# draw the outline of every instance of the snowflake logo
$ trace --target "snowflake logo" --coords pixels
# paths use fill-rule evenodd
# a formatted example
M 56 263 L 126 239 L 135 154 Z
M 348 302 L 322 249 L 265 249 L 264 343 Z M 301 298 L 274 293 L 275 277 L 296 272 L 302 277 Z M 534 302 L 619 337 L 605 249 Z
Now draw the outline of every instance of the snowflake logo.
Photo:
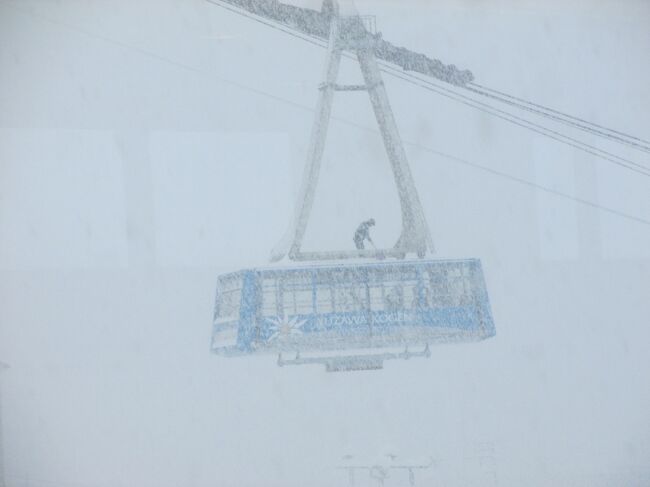
M 278 317 L 273 317 L 266 319 L 272 324 L 269 328 L 271 332 L 270 341 L 302 335 L 303 332 L 301 328 L 306 322 L 306 320 L 302 320 L 296 317 L 286 317 L 282 318 Z

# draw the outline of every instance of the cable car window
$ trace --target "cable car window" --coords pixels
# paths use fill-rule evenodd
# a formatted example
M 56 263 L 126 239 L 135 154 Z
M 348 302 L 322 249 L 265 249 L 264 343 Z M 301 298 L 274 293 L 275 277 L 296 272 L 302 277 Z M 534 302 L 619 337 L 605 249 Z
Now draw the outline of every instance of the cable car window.
M 369 286 L 370 302 L 370 310 L 375 311 L 381 311 L 385 309 L 384 296 L 384 291 L 383 286 L 379 285 L 380 286 L 375 285 L 373 286 Z
M 335 288 L 335 305 L 337 311 L 352 311 L 353 309 L 352 299 L 351 292 L 348 288 Z
M 419 301 L 418 296 L 418 292 L 417 283 L 410 283 L 403 286 L 404 297 L 403 301 L 406 308 L 416 309 L 418 306 Z
M 452 304 L 457 306 L 462 305 L 466 303 L 465 297 L 468 295 L 469 291 L 467 284 L 467 277 L 454 277 L 449 279 L 448 286 L 448 290 L 450 297 L 453 297 Z M 458 270 L 458 274 L 460 274 L 460 270 Z
M 423 283 L 425 303 L 427 307 L 443 307 L 451 305 L 450 298 L 449 289 L 446 281 L 443 281 L 439 279 L 431 279 Z
M 220 292 L 218 300 L 219 318 L 228 318 L 237 319 L 239 315 L 239 311 L 241 300 L 241 289 L 237 290 L 232 290 L 225 292 Z
M 335 311 L 333 305 L 333 297 L 331 289 L 327 286 L 321 285 L 317 288 L 316 302 L 317 312 L 320 313 L 329 313 Z
M 355 286 L 347 286 L 343 287 L 335 288 L 335 303 L 337 311 L 349 312 L 362 310 L 366 308 L 365 303 L 365 287 Z
M 392 285 L 386 289 L 384 297 L 384 303 L 385 309 L 390 310 L 398 310 L 403 308 L 403 289 L 401 285 Z
M 448 277 L 453 278 L 462 276 L 461 275 L 461 270 L 459 267 L 455 267 L 455 268 L 448 269 L 447 272 Z
M 275 316 L 279 314 L 278 307 L 278 293 L 277 282 L 275 278 L 265 278 L 262 282 L 262 314 L 265 316 Z
M 282 293 L 282 297 L 283 311 L 285 315 L 296 314 L 296 307 L 295 292 L 292 291 L 285 288 Z
M 241 302 L 241 290 L 242 284 L 240 275 L 236 274 L 231 274 L 220 278 L 218 287 L 217 300 L 218 318 L 222 321 L 238 319 L 239 314 L 239 310 Z
M 313 295 L 311 290 L 299 290 L 294 293 L 296 304 L 296 313 L 301 314 L 310 314 L 314 313 L 313 300 Z

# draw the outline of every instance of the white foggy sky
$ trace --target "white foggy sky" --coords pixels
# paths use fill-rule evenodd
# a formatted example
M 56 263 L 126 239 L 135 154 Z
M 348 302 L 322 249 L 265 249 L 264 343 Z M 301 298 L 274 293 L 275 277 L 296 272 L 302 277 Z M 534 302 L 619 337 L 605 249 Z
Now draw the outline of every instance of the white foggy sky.
M 484 343 L 435 347 L 431 359 L 388 363 L 383 371 L 327 374 L 318 367 L 278 368 L 272 356 L 226 359 L 208 354 L 215 279 L 220 272 L 264 264 L 288 222 L 303 163 L 325 51 L 199 0 L 91 2 L 0 1 L 0 360 L 12 366 L 1 375 L 5 465 L 8 486 L 346 486 L 346 474 L 333 469 L 346 453 L 371 459 L 391 452 L 404 459 L 434 457 L 437 466 L 418 475 L 418 485 L 488 485 L 517 486 L 645 485 L 650 479 L 649 306 L 650 302 L 650 227 L 541 192 L 427 151 L 436 150 L 646 219 L 650 218 L 649 179 L 387 76 L 385 81 L 439 256 L 482 259 L 498 335 Z M 647 52 L 650 45 L 650 4 L 641 1 L 356 2 L 361 13 L 374 13 L 385 39 L 473 71 L 477 82 L 648 139 L 650 123 Z M 356 94 L 338 96 L 312 219 L 304 244 L 309 248 L 346 246 L 357 222 L 371 215 L 378 221 L 374 240 L 390 246 L 397 235 L 399 213 L 390 174 L 378 135 L 347 126 L 341 119 L 375 128 L 366 98 Z M 648 155 L 562 130 L 648 166 Z M 493 450 L 489 469 L 480 458 L 481 444 Z M 341 76 L 356 75 L 345 63 Z

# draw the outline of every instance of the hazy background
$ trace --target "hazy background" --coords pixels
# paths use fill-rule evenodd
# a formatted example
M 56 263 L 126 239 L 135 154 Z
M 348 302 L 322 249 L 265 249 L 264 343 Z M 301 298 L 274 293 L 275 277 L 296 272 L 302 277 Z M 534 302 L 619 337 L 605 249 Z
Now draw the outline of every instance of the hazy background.
M 0 1 L 0 360 L 12 366 L 1 375 L 5 475 L 7 486 L 347 486 L 346 472 L 333 469 L 347 453 L 368 462 L 390 453 L 405 462 L 433 457 L 436 466 L 417 474 L 418 486 L 650 486 L 650 226 L 582 205 L 432 152 L 440 152 L 649 220 L 650 179 L 387 76 L 385 80 L 439 256 L 482 259 L 498 335 L 482 343 L 436 347 L 430 359 L 388 363 L 382 371 L 328 374 L 320 367 L 278 368 L 272 356 L 227 359 L 209 354 L 212 309 L 218 273 L 263 264 L 287 225 L 302 168 L 325 51 L 200 0 L 115 1 Z M 385 39 L 473 71 L 478 82 L 646 139 L 650 136 L 649 2 L 648 1 L 512 1 L 358 2 L 360 13 L 374 14 Z M 377 221 L 375 241 L 389 246 L 397 236 L 399 211 L 390 171 L 377 133 L 352 127 L 348 122 L 375 128 L 366 96 L 357 93 L 338 96 L 312 219 L 304 242 L 307 248 L 349 247 L 356 224 L 372 215 Z M 650 166 L 647 154 L 580 136 L 585 140 Z M 341 77 L 353 81 L 358 74 L 345 63 Z M 386 486 L 408 485 L 403 477 L 387 481 Z

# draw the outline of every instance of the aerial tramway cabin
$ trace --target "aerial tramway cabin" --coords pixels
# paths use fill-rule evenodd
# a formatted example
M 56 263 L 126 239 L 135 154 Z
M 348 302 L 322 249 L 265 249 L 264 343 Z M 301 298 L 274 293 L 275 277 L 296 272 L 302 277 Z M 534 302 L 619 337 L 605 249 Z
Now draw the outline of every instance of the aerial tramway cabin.
M 407 347 L 421 347 L 428 351 L 428 345 L 437 343 L 479 341 L 494 335 L 495 331 L 480 263 L 477 259 L 462 260 L 418 260 L 359 264 L 307 265 L 300 267 L 250 269 L 220 276 L 215 306 L 212 350 L 217 354 L 229 356 L 254 353 L 295 354 L 303 361 L 302 352 L 355 351 L 356 364 L 371 368 L 379 367 L 382 361 L 369 358 L 379 349 L 403 348 L 408 355 Z M 333 368 L 340 362 L 351 362 L 338 356 L 317 360 Z M 372 352 L 358 355 L 359 349 Z M 391 355 L 382 358 L 398 358 Z

